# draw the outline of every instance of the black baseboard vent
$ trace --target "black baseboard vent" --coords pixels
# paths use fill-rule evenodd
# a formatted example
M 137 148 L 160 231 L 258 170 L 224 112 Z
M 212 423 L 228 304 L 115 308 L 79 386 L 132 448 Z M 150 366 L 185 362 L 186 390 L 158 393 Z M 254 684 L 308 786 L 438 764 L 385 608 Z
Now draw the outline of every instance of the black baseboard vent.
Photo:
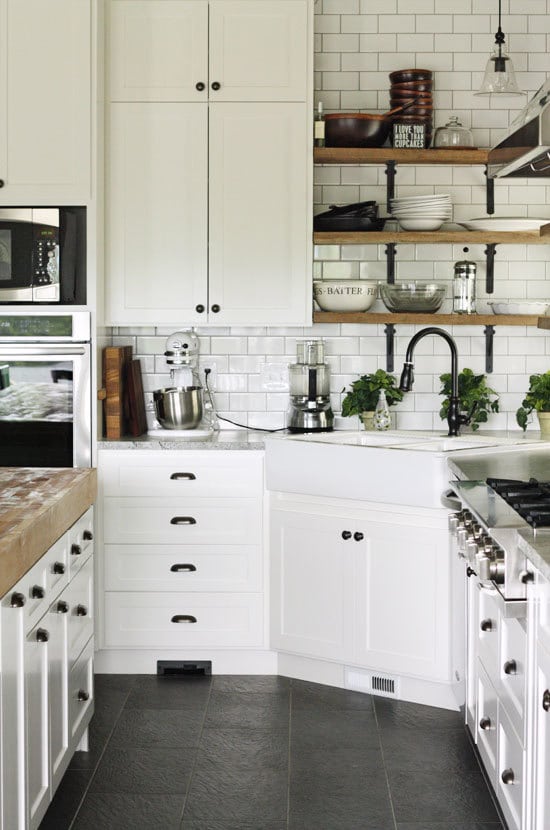
M 188 661 L 166 660 L 157 660 L 157 676 L 174 677 L 199 676 L 210 676 L 212 673 L 212 661 Z

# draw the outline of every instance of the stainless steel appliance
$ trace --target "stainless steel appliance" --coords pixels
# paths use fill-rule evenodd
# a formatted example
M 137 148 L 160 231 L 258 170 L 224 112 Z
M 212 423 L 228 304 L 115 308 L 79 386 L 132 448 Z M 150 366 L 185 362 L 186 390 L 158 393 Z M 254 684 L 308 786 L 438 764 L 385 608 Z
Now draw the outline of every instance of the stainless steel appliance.
M 200 425 L 203 414 L 203 391 L 198 379 L 197 366 L 199 351 L 199 340 L 196 334 L 190 330 L 176 331 L 167 338 L 164 355 L 170 370 L 171 387 L 154 390 L 153 397 L 156 417 L 161 427 L 168 430 L 194 430 Z
M 547 80 L 514 120 L 503 139 L 496 144 L 489 152 L 488 165 L 488 174 L 492 177 L 518 176 L 525 177 L 550 177 L 550 80 Z
M 294 433 L 332 431 L 334 419 L 330 401 L 330 367 L 324 361 L 324 344 L 322 340 L 305 340 L 297 343 L 297 362 L 289 365 L 290 393 L 290 402 L 287 426 L 290 431 Z
M 0 466 L 88 467 L 91 463 L 91 398 L 90 347 L 91 325 L 89 312 L 33 311 L 7 311 L 0 310 Z
M 60 208 L 0 208 L 0 303 L 45 303 L 82 304 L 86 302 L 86 248 L 85 237 L 86 209 L 82 207 L 64 207 Z

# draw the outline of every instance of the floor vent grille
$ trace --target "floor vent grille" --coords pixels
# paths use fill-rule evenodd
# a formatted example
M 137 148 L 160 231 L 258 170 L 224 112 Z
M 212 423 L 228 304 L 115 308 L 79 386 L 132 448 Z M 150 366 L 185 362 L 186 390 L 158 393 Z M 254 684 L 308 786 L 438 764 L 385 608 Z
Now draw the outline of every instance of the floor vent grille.
M 183 677 L 192 675 L 195 676 L 200 675 L 209 677 L 212 673 L 212 665 L 211 661 L 179 661 L 159 660 L 157 663 L 157 675 L 167 677 Z
M 386 676 L 364 671 L 346 668 L 345 673 L 345 687 L 351 689 L 381 696 L 399 698 L 399 677 Z

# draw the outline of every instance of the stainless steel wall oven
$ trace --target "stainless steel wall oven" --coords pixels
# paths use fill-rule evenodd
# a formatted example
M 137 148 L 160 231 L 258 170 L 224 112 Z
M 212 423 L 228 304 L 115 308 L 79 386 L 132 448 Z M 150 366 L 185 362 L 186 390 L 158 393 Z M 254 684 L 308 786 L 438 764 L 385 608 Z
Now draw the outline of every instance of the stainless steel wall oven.
M 88 467 L 91 463 L 91 325 L 89 312 L 35 311 L 9 311 L 0 308 L 0 466 Z

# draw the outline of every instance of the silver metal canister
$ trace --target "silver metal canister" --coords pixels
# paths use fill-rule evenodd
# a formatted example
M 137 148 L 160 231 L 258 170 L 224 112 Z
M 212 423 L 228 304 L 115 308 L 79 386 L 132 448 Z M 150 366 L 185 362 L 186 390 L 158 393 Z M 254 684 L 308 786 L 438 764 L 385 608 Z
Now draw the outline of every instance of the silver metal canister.
M 461 314 L 472 314 L 476 313 L 476 292 L 475 283 L 477 267 L 475 262 L 464 260 L 455 263 L 454 268 L 453 291 L 453 312 Z

